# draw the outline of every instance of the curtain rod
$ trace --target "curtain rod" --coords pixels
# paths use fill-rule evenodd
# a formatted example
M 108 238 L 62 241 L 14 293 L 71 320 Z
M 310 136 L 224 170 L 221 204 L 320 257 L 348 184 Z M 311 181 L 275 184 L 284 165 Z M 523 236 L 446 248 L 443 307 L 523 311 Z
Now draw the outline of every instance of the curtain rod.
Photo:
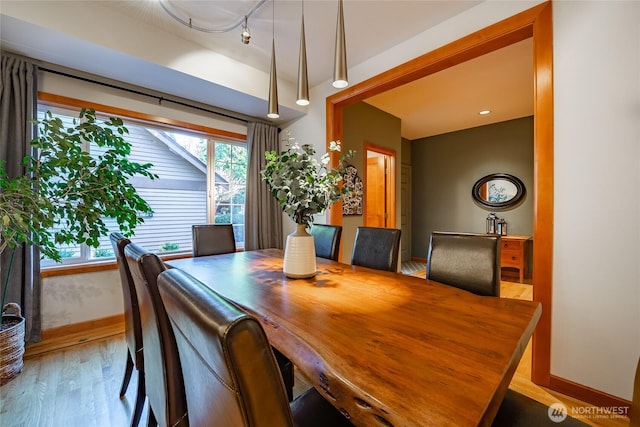
M 58 70 L 41 65 L 38 65 L 39 70 L 79 80 L 104 86 L 131 93 L 156 99 L 161 103 L 165 101 L 186 107 L 213 114 L 227 118 L 248 123 L 252 121 L 262 123 L 266 123 L 259 120 L 245 118 L 229 113 L 225 113 L 202 107 L 185 102 L 148 93 L 141 90 L 134 89 L 120 86 L 116 84 L 110 83 L 87 77 L 75 75 L 69 72 Z

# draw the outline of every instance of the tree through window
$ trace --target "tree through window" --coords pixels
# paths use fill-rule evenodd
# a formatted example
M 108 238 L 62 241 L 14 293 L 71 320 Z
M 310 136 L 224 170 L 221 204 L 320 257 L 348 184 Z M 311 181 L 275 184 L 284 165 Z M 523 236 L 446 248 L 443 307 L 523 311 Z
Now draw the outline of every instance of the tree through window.
M 247 168 L 247 150 L 245 144 L 219 141 L 212 141 L 212 150 L 209 149 L 209 144 L 206 138 L 191 136 L 172 132 L 168 134 L 179 144 L 205 165 L 209 163 L 208 158 L 211 151 L 213 175 L 210 179 L 212 191 L 211 197 L 210 212 L 213 212 L 213 222 L 219 224 L 233 224 L 236 245 L 240 248 L 244 248 L 244 224 Z

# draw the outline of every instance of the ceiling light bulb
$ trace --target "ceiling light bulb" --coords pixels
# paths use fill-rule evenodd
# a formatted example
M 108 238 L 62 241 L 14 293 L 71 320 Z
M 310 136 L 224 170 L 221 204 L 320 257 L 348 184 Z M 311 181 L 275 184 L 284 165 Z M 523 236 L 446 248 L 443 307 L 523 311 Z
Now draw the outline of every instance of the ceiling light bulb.
M 242 43 L 245 44 L 249 44 L 249 42 L 251 35 L 248 26 L 247 20 L 247 16 L 245 16 L 244 20 L 244 24 L 242 28 L 241 39 Z
M 344 80 L 336 80 L 331 84 L 336 88 L 344 88 L 348 86 L 348 81 Z
M 478 113 L 480 115 L 487 115 L 491 113 L 491 110 L 483 110 Z

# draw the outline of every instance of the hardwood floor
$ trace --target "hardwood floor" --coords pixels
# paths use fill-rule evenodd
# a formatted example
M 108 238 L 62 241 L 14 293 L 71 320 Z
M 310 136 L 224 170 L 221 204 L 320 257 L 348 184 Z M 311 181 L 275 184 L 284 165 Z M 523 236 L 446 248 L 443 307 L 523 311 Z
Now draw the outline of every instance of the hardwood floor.
M 120 401 L 118 394 L 124 370 L 127 350 L 123 334 L 119 336 L 69 347 L 63 350 L 48 353 L 25 360 L 23 372 L 11 382 L 1 388 L 0 415 L 3 427 L 61 426 L 78 427 L 127 426 L 133 409 L 137 384 L 137 375 L 133 375 L 125 399 Z
M 46 353 L 25 359 L 23 372 L 8 384 L 0 387 L 0 427 L 110 427 L 129 426 L 134 404 L 137 385 L 137 373 L 133 374 L 124 399 L 120 400 L 118 395 L 124 371 L 127 350 L 124 334 L 117 336 L 68 347 L 61 350 Z M 296 384 L 293 392 L 297 396 L 309 387 L 304 378 L 296 374 Z M 140 426 L 146 425 L 147 411 L 145 406 Z
M 26 359 L 23 372 L 14 380 L 0 388 L 0 426 L 5 427 L 123 427 L 129 425 L 134 403 L 137 384 L 137 374 L 133 375 L 124 399 L 120 400 L 118 395 L 124 369 L 127 349 L 123 333 L 114 336 L 72 346 L 59 350 L 40 353 Z M 571 414 L 572 408 L 592 408 L 592 406 L 533 384 L 530 380 L 531 350 L 529 345 L 515 375 L 510 387 L 547 405 L 557 402 L 563 402 Z M 503 297 L 532 299 L 531 285 L 506 282 L 502 282 L 501 290 Z M 629 426 L 628 418 L 615 418 L 606 415 L 599 418 L 579 418 L 592 426 L 611 427 Z M 308 387 L 304 378 L 296 374 L 295 395 L 299 394 Z M 146 408 L 140 425 L 146 425 Z

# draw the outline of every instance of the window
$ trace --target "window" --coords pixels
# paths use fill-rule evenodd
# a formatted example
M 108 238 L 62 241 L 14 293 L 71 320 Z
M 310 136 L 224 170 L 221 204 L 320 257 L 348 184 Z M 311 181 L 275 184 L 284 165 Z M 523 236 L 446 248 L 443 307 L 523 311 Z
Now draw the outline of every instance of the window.
M 215 208 L 214 223 L 232 223 L 236 242 L 244 242 L 244 223 L 247 167 L 247 150 L 245 145 L 227 143 L 223 142 L 215 142 L 214 149 L 215 156 L 214 169 L 214 204 Z
M 140 163 L 153 163 L 152 171 L 160 177 L 155 180 L 139 177 L 133 178 L 133 183 L 141 197 L 147 201 L 154 211 L 137 228 L 131 240 L 155 253 L 188 252 L 192 250 L 191 225 L 210 222 L 233 223 L 237 246 L 244 247 L 244 210 L 247 163 L 246 147 L 243 143 L 215 140 L 207 135 L 195 134 L 187 130 L 165 129 L 152 123 L 123 119 L 130 133 L 125 139 L 132 144 L 130 160 Z M 102 236 L 98 249 L 83 245 L 60 247 L 64 265 L 114 258 L 109 236 Z M 66 124 L 72 125 L 73 120 L 78 118 L 77 111 L 49 106 L 39 106 L 40 119 L 48 109 Z M 109 232 L 118 231 L 116 220 L 105 219 Z M 86 144 L 90 153 L 98 153 L 99 147 Z M 52 260 L 43 260 L 42 266 L 54 265 Z
M 183 148 L 205 165 L 209 165 L 208 158 L 214 159 L 211 163 L 213 173 L 210 180 L 212 191 L 209 208 L 211 222 L 222 224 L 233 224 L 234 234 L 237 247 L 244 248 L 244 218 L 247 168 L 247 152 L 246 145 L 242 143 L 215 141 L 200 137 L 187 135 L 173 131 L 167 132 L 167 136 L 175 141 Z

